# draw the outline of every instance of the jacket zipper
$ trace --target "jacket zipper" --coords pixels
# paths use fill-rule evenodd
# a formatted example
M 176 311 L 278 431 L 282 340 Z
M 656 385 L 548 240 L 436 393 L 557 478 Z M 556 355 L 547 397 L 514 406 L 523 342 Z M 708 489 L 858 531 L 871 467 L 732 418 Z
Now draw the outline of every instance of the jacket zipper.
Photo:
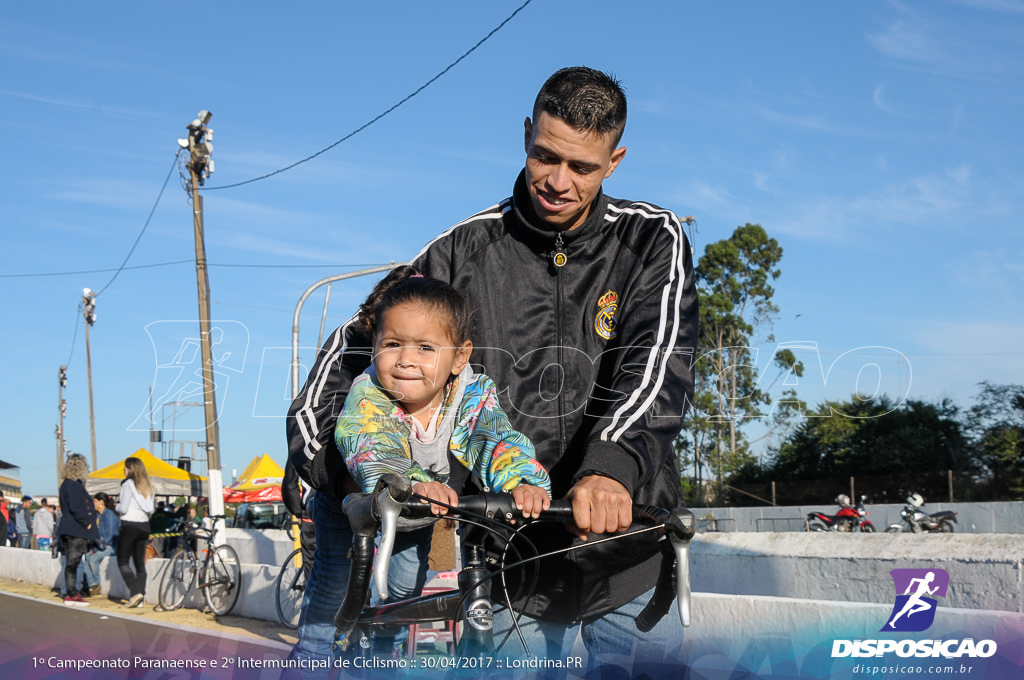
M 564 359 L 563 304 L 564 300 L 561 273 L 562 269 L 567 262 L 567 255 L 564 250 L 564 244 L 562 232 L 557 232 L 555 240 L 555 251 L 553 259 L 556 269 L 556 329 L 558 345 L 557 353 L 559 365 L 562 369 L 563 373 L 562 377 L 564 382 Z M 560 454 L 564 454 L 566 447 L 565 421 L 563 416 L 565 412 L 564 389 L 559 390 L 559 436 Z

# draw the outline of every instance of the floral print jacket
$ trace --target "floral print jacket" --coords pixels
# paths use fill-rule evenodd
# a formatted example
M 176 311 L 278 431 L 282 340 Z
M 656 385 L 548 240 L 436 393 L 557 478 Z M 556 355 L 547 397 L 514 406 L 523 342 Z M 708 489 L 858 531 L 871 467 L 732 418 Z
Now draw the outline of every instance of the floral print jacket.
M 497 400 L 497 388 L 489 377 L 466 370 L 446 385 L 438 420 L 446 416 L 454 407 L 454 426 L 448 447 L 454 458 L 475 474 L 488 490 L 508 491 L 523 483 L 541 487 L 550 493 L 550 480 L 546 470 L 534 457 L 534 447 L 527 437 L 513 428 Z M 371 369 L 354 380 L 335 428 L 335 441 L 355 481 L 367 492 L 372 490 L 380 476 L 388 472 L 400 474 L 421 482 L 437 481 L 446 482 L 449 475 L 428 470 L 413 460 L 410 438 L 413 430 L 413 418 L 380 386 Z M 463 396 L 458 404 L 452 403 L 460 392 Z M 456 389 L 459 380 L 466 382 L 462 389 Z

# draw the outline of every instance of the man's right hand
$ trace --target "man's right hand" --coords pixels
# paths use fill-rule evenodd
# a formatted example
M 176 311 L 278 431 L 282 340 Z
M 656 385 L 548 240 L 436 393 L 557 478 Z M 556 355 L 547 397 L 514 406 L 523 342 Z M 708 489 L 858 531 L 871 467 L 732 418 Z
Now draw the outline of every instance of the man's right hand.
M 582 478 L 571 488 L 566 497 L 572 501 L 574 525 L 568 528 L 582 540 L 586 542 L 588 533 L 612 533 L 628 529 L 632 521 L 632 499 L 626 488 L 620 483 L 610 478 L 598 475 L 590 475 Z

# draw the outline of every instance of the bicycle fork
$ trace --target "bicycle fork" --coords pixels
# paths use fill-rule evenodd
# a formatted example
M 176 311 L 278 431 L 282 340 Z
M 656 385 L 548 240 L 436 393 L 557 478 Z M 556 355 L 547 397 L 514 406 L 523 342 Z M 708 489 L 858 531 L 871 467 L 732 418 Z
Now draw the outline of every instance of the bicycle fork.
M 464 567 L 458 576 L 459 589 L 463 596 L 463 615 L 464 627 L 459 646 L 461 655 L 466 657 L 487 654 L 493 649 L 493 635 L 494 615 L 490 595 L 490 574 L 486 566 L 484 547 L 477 545 L 469 545 L 463 543 L 463 563 Z

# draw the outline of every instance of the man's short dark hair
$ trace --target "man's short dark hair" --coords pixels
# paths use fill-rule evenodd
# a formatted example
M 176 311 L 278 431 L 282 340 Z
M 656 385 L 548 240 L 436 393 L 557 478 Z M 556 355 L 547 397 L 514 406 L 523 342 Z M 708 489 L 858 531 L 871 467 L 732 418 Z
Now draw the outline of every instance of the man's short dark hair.
M 533 111 L 534 123 L 542 111 L 562 120 L 575 130 L 603 134 L 613 134 L 616 146 L 624 130 L 627 114 L 626 98 L 620 82 L 614 76 L 583 66 L 559 69 L 545 82 L 536 98 Z

